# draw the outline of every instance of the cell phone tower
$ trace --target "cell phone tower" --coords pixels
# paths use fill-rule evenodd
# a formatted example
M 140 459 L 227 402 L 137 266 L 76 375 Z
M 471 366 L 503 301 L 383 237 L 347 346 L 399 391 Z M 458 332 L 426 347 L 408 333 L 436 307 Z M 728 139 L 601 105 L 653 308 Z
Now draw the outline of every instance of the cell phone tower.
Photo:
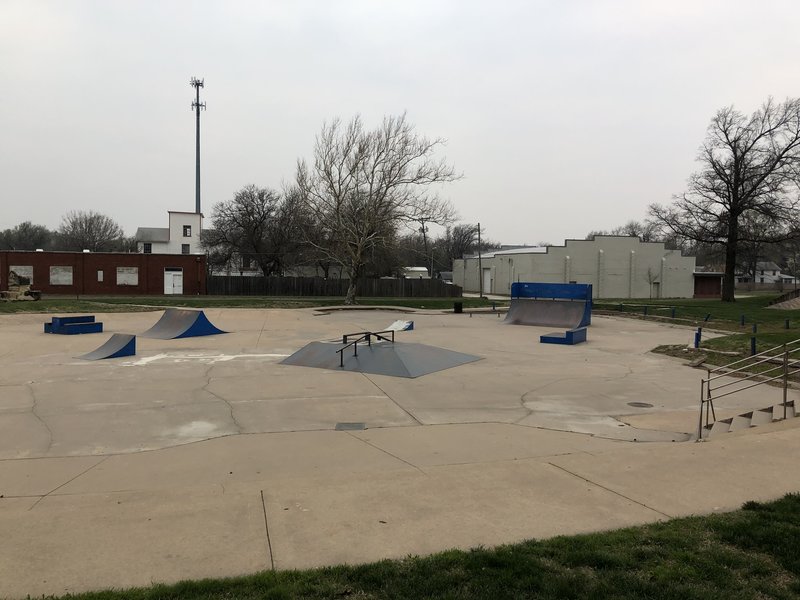
M 192 77 L 189 84 L 196 89 L 196 97 L 192 104 L 192 110 L 196 112 L 196 213 L 201 214 L 200 168 L 200 111 L 206 109 L 206 105 L 203 101 L 201 104 L 199 95 L 200 89 L 204 87 L 204 79 L 200 79 Z

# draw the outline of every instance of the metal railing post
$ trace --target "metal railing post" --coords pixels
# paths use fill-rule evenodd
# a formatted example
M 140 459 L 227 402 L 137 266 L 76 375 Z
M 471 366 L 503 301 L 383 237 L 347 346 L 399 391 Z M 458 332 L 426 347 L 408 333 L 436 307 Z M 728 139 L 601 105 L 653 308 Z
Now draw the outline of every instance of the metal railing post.
M 701 386 L 700 401 L 701 399 L 697 438 L 698 441 L 702 440 L 703 418 L 704 396 L 704 389 L 705 381 L 701 379 Z
M 788 380 L 788 351 L 787 346 L 784 342 L 783 347 L 783 392 L 783 419 L 786 420 L 787 416 L 787 402 Z

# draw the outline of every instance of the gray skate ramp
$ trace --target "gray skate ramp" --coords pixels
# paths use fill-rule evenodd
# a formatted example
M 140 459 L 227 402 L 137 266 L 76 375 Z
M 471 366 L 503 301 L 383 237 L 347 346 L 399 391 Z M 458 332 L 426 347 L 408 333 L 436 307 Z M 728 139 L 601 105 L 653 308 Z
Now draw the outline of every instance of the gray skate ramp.
M 581 326 L 585 321 L 586 303 L 567 300 L 533 299 L 518 298 L 512 300 L 504 322 L 508 324 L 538 326 L 550 326 L 567 328 L 571 329 Z
M 221 334 L 226 332 L 219 329 L 210 322 L 202 310 L 192 310 L 168 308 L 156 324 L 148 330 L 141 334 L 142 337 L 161 339 L 172 339 Z
M 136 351 L 136 335 L 115 333 L 102 345 L 95 350 L 81 356 L 77 357 L 84 360 L 98 360 L 122 357 L 135 355 Z
M 465 354 L 436 347 L 415 343 L 384 342 L 374 343 L 370 346 L 358 344 L 358 355 L 354 356 L 352 345 L 344 350 L 344 367 L 340 366 L 340 354 L 336 352 L 345 346 L 339 342 L 312 342 L 285 359 L 281 364 L 351 371 L 398 377 L 414 378 L 479 360 L 481 357 Z

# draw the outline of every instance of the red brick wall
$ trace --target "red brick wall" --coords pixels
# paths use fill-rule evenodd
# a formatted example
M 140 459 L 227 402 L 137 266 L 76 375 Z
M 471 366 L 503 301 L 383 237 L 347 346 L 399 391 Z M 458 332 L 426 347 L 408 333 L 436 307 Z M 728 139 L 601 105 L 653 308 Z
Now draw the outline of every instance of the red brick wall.
M 41 290 L 45 294 L 84 295 L 162 295 L 164 291 L 164 269 L 168 267 L 178 267 L 183 269 L 183 295 L 206 294 L 206 259 L 204 255 L 179 255 L 155 254 L 52 252 L 32 252 L 0 251 L 0 290 L 7 290 L 9 269 L 12 265 L 33 266 L 33 289 Z M 51 266 L 72 266 L 73 285 L 50 285 L 50 270 Z M 138 286 L 117 285 L 117 267 L 138 267 Z M 98 281 L 98 271 L 103 271 L 103 282 Z

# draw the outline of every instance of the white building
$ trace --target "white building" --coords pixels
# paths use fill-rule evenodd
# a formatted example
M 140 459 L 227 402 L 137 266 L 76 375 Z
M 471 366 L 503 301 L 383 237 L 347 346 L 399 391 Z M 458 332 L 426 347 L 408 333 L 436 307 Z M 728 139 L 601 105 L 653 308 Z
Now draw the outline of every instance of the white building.
M 455 260 L 453 266 L 453 283 L 462 287 L 465 291 L 509 295 L 512 282 L 575 283 L 592 284 L 594 298 L 691 298 L 694 294 L 695 257 L 681 256 L 681 251 L 666 249 L 663 243 L 643 242 L 637 237 L 599 235 L 590 240 L 567 240 L 563 246 L 527 247 L 490 252 L 482 255 L 480 265 L 477 256 Z
M 147 254 L 151 253 L 158 254 L 204 254 L 200 239 L 203 217 L 201 213 L 174 211 L 168 211 L 169 219 L 169 227 L 163 228 L 139 227 L 134 237 L 137 244 L 137 252 Z

